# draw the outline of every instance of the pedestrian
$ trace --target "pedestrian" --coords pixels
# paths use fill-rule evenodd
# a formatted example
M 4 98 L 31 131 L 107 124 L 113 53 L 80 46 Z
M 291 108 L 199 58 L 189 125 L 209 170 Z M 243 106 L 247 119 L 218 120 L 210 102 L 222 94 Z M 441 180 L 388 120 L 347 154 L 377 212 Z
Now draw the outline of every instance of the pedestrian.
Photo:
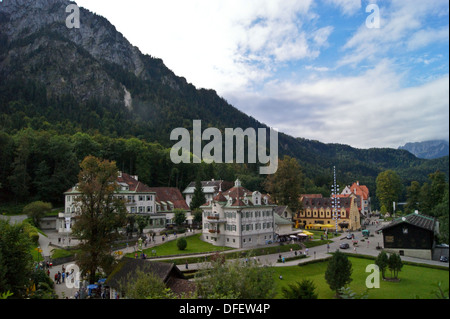
M 58 283 L 58 273 L 55 273 L 54 278 L 55 283 Z
M 185 269 L 188 269 L 188 262 L 186 260 Z
M 65 281 L 65 279 L 66 273 L 65 272 L 62 272 L 62 283 L 66 282 Z
M 314 260 L 316 257 L 316 251 L 314 251 Z
M 306 255 L 308 255 L 309 251 L 308 247 L 307 249 L 306 247 L 305 254 Z

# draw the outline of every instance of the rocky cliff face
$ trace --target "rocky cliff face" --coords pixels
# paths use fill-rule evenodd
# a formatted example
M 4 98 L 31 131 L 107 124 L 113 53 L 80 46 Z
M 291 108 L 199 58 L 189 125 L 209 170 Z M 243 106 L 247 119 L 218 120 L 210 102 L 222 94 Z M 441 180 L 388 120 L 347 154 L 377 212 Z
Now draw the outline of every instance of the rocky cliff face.
M 179 79 L 175 80 L 173 74 L 163 67 L 162 61 L 144 55 L 126 40 L 120 32 L 104 18 L 90 12 L 84 8 L 80 8 L 80 28 L 67 28 L 66 23 L 67 16 L 71 15 L 71 11 L 66 12 L 66 8 L 73 3 L 67 0 L 4 0 L 0 5 L 0 38 L 3 47 L 0 51 L 0 73 L 5 81 L 16 79 L 32 79 L 40 82 L 47 87 L 47 93 L 59 95 L 70 94 L 82 100 L 86 100 L 97 96 L 108 96 L 111 101 L 129 104 L 132 98 L 126 85 L 117 78 L 114 73 L 105 69 L 105 63 L 120 66 L 123 71 L 132 73 L 140 79 L 147 81 L 155 81 L 178 84 Z M 160 73 L 163 68 L 164 77 L 158 77 L 154 75 Z M 156 73 L 153 69 L 159 69 Z

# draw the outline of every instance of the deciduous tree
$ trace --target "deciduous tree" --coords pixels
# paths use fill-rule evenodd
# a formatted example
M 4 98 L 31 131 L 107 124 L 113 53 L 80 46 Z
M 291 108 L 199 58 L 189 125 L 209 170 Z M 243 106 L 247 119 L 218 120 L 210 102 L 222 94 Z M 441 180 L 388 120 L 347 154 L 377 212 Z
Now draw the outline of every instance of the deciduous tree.
M 393 212 L 392 210 L 393 206 L 393 202 L 397 202 L 402 190 L 402 183 L 400 178 L 398 174 L 392 170 L 388 170 L 381 172 L 378 176 L 376 180 L 376 195 L 380 202 L 380 204 L 385 206 L 388 210 Z
M 303 174 L 300 166 L 297 160 L 288 156 L 284 156 L 282 160 L 279 161 L 277 173 L 269 175 L 264 183 L 265 188 L 272 196 L 278 205 L 288 205 L 294 212 L 301 208 L 300 197 L 302 192 L 303 178 Z
M 79 181 L 77 187 L 80 194 L 77 200 L 80 210 L 73 228 L 73 236 L 80 240 L 79 251 L 77 255 L 77 263 L 82 271 L 89 274 L 89 280 L 92 284 L 95 280 L 95 273 L 100 266 L 103 270 L 110 269 L 113 261 L 111 257 L 110 248 L 114 240 L 119 237 L 117 229 L 126 225 L 126 210 L 124 201 L 113 195 L 119 189 L 116 181 L 118 173 L 115 163 L 105 160 L 101 160 L 92 156 L 87 156 L 80 165 Z
M 46 214 L 50 212 L 52 208 L 52 204 L 50 203 L 40 201 L 36 201 L 29 204 L 24 207 L 23 212 L 25 214 L 30 218 L 32 219 L 33 223 L 36 227 L 39 227 L 40 221 Z

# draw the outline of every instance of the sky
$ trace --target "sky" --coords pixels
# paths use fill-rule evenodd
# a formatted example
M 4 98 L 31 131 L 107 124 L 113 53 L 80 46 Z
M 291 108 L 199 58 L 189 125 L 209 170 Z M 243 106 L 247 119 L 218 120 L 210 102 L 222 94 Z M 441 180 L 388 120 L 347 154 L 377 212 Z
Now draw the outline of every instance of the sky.
M 447 0 L 389 0 L 377 1 L 348 0 L 131 0 L 75 0 L 78 5 L 107 18 L 130 42 L 144 53 L 162 59 L 168 68 L 198 88 L 213 89 L 235 107 L 265 124 L 289 135 L 329 143 L 347 144 L 359 148 L 386 147 L 396 148 L 408 142 L 417 142 L 435 139 L 449 140 L 449 4 Z

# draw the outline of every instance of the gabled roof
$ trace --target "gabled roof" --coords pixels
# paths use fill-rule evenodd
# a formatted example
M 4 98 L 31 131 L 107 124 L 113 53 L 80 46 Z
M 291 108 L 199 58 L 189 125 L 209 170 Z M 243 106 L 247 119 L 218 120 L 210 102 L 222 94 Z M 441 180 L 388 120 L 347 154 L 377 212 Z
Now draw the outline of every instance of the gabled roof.
M 221 188 L 222 192 L 227 190 L 234 185 L 233 184 L 233 183 L 228 181 L 220 180 L 212 180 L 210 181 L 201 181 L 202 189 L 204 193 L 213 193 L 218 192 Z M 184 189 L 183 193 L 187 193 L 189 194 L 194 192 L 195 188 L 195 182 L 196 181 L 192 182 Z
M 149 187 L 149 190 L 156 193 L 156 202 L 164 202 L 173 203 L 174 209 L 177 209 L 190 210 L 189 206 L 186 203 L 186 202 L 179 189 L 175 187 Z
M 364 185 L 360 185 L 359 182 L 355 182 L 350 186 L 348 186 L 351 192 L 362 197 L 365 200 L 367 200 L 369 196 L 369 189 Z
M 405 223 L 419 227 L 424 229 L 429 230 L 434 232 L 436 223 L 436 219 L 432 217 L 421 214 L 415 213 L 411 213 L 413 214 L 405 215 L 407 216 L 397 218 L 387 225 L 381 228 L 381 230 L 390 228 L 396 226 L 400 224 Z
M 127 193 L 128 192 L 145 193 L 149 193 L 151 192 L 150 187 L 143 183 L 139 181 L 138 182 L 137 176 L 133 176 L 126 173 L 120 172 L 116 180 L 118 184 L 123 186 L 127 185 L 128 187 Z M 75 185 L 64 193 L 78 193 L 78 192 Z
M 303 209 L 311 208 L 310 209 L 316 208 L 320 209 L 321 208 L 327 209 L 328 208 L 332 209 L 333 202 L 333 198 L 329 197 L 315 197 L 317 196 L 310 197 L 307 195 L 303 195 L 302 200 L 303 205 Z M 339 199 L 341 210 L 344 208 L 349 212 L 351 205 L 354 197 L 359 198 L 359 196 L 351 195 L 352 196 L 340 197 Z M 361 201 L 357 199 L 356 203 L 359 210 L 361 210 Z
M 226 202 L 227 200 L 226 198 L 220 190 L 219 192 L 213 199 L 214 201 L 221 202 Z
M 148 272 L 152 273 L 161 279 L 165 283 L 167 282 L 172 272 L 175 277 L 183 278 L 181 271 L 173 264 L 160 262 L 156 262 L 143 259 L 137 259 L 125 257 L 124 256 L 119 263 L 113 271 L 108 277 L 104 285 L 114 288 L 120 288 L 121 284 L 125 281 L 135 278 L 138 270 L 148 273 Z
M 290 225 L 294 224 L 293 222 L 283 217 L 278 215 L 279 214 L 274 214 L 274 220 L 275 224 L 280 225 Z
M 146 193 L 151 192 L 150 188 L 145 184 L 137 180 L 136 176 L 132 176 L 126 173 L 121 172 L 117 180 L 118 183 L 126 183 L 129 187 L 129 191 L 134 192 L 142 193 Z
M 282 215 L 285 211 L 289 209 L 288 206 L 278 206 L 276 207 L 275 208 L 275 213 L 282 217 L 283 217 Z

